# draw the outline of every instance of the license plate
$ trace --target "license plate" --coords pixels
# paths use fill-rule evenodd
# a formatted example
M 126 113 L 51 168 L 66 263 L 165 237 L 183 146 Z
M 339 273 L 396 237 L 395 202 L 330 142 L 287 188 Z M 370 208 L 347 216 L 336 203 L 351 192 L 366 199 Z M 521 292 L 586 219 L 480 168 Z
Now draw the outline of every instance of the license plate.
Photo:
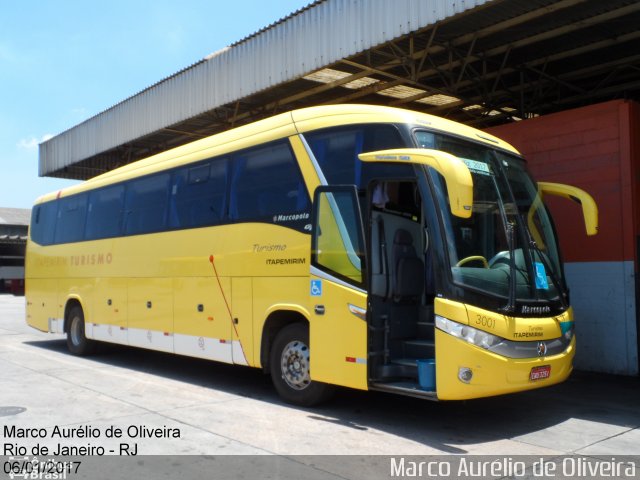
M 551 365 L 546 365 L 544 366 L 532 367 L 530 374 L 530 381 L 535 381 L 545 379 L 550 377 L 551 369 Z

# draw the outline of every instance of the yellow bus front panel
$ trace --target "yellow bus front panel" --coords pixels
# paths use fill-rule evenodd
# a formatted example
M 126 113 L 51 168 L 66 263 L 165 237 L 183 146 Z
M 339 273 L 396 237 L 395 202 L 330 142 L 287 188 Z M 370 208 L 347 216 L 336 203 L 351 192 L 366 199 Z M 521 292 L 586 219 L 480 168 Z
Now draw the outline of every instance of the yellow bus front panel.
M 436 322 L 454 321 L 458 330 L 455 336 L 436 327 L 435 332 L 437 397 L 442 400 L 459 400 L 503 394 L 547 386 L 564 381 L 572 371 L 572 363 L 575 352 L 575 338 L 559 340 L 573 323 L 572 308 L 557 317 L 530 318 L 512 317 L 454 301 L 438 298 L 435 303 Z M 480 333 L 486 332 L 495 337 L 493 341 L 508 343 L 514 351 L 527 349 L 532 354 L 527 358 L 519 358 L 502 355 L 478 344 L 478 333 L 474 336 L 469 334 L 474 330 Z M 547 346 L 554 342 L 564 346 L 560 352 L 556 346 L 552 354 L 547 354 Z M 477 344 L 473 344 L 463 338 L 473 339 Z
M 547 357 L 523 359 L 508 358 L 495 354 L 436 329 L 436 384 L 438 400 L 458 400 L 492 396 L 548 386 L 564 381 L 572 371 L 572 363 L 575 352 L 575 337 L 571 342 L 569 348 L 561 354 Z M 541 367 L 549 367 L 550 377 L 532 380 L 532 372 Z M 466 383 L 460 379 L 461 370 L 469 369 L 473 377 Z

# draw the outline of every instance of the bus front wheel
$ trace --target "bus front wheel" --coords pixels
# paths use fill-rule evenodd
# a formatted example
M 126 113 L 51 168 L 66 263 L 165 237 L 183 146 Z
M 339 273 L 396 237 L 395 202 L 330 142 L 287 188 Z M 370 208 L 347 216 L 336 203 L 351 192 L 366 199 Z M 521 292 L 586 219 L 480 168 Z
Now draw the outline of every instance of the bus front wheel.
M 81 307 L 77 305 L 70 309 L 68 316 L 67 341 L 68 349 L 72 354 L 82 356 L 91 354 L 95 349 L 95 342 L 85 337 L 85 324 L 83 311 Z
M 270 368 L 272 380 L 276 390 L 282 399 L 289 403 L 304 406 L 312 406 L 327 400 L 333 392 L 333 386 L 326 384 L 312 381 L 310 377 L 310 356 L 308 328 L 304 324 L 296 323 L 285 327 L 277 334 L 271 351 Z

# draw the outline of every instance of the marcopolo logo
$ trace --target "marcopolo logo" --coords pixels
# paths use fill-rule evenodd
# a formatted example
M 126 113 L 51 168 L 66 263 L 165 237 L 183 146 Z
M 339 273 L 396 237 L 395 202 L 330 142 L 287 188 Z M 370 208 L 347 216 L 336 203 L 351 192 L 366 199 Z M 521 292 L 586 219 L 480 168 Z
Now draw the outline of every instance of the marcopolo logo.
M 276 223 L 287 222 L 292 221 L 307 220 L 310 218 L 310 214 L 307 211 L 302 213 L 290 214 L 278 214 L 273 216 L 273 222 Z

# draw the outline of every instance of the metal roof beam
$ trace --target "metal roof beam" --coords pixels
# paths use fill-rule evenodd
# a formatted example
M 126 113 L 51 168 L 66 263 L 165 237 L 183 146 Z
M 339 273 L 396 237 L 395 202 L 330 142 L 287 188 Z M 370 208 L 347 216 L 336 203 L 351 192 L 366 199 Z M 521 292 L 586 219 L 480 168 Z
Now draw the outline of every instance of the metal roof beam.
M 584 3 L 589 0 L 563 0 L 541 8 L 535 9 L 531 11 L 513 18 L 499 22 L 489 27 L 484 28 L 478 31 L 463 35 L 451 41 L 452 46 L 458 46 L 470 42 L 475 38 L 479 39 L 505 30 L 540 18 L 552 13 L 575 6 L 579 4 Z
M 640 1 L 621 8 L 617 9 L 576 22 L 552 29 L 548 31 L 499 47 L 483 52 L 488 57 L 503 53 L 508 47 L 517 48 L 557 37 L 561 35 L 611 20 L 640 11 Z
M 503 21 L 497 23 L 479 30 L 473 33 L 463 35 L 452 40 L 449 43 L 451 47 L 456 47 L 472 41 L 474 38 L 479 39 L 501 32 L 506 29 L 540 18 L 554 12 L 575 6 L 589 0 L 564 0 L 548 6 L 534 10 L 510 19 Z M 446 51 L 448 47 L 442 46 L 437 46 L 431 47 L 434 38 L 431 38 L 427 47 L 423 50 L 414 53 L 410 56 L 414 60 L 419 60 L 423 63 L 422 57 L 439 53 Z M 437 28 L 437 23 L 434 28 Z
M 484 80 L 495 78 L 497 83 L 501 75 L 505 75 L 516 72 L 523 68 L 537 70 L 537 66 L 566 59 L 578 55 L 588 53 L 592 51 L 613 46 L 640 38 L 640 30 L 611 39 L 603 40 L 592 44 L 561 52 L 529 61 L 517 67 L 502 68 L 495 72 L 490 72 L 483 75 Z M 606 69 L 605 65 L 611 65 L 609 64 L 600 64 L 595 66 L 558 76 L 561 79 L 568 80 L 581 72 L 585 73 L 592 70 Z M 469 80 L 460 83 L 459 88 L 474 85 L 473 81 Z M 449 109 L 448 106 L 437 107 L 431 110 L 432 112 L 445 111 Z M 478 96 L 467 99 L 471 102 L 477 103 L 483 100 Z M 498 94 L 498 90 L 492 88 L 492 94 Z M 613 62 L 616 64 L 623 63 L 624 60 Z M 408 102 L 398 101 L 397 104 Z M 514 90 L 518 91 L 520 90 L 517 86 Z M 457 106 L 454 103 L 450 106 Z M 509 50 L 504 54 L 508 54 Z
M 477 61 L 502 54 L 511 48 L 511 50 L 532 44 L 543 40 L 547 40 L 564 34 L 570 32 L 633 13 L 640 11 L 640 1 L 625 7 L 601 14 L 575 24 L 567 25 L 560 27 L 514 42 L 482 52 L 482 57 L 477 55 L 470 57 Z M 430 69 L 417 74 L 418 79 L 425 79 L 438 73 L 436 69 Z M 448 62 L 449 69 L 453 69 L 462 65 L 462 60 Z M 439 53 L 444 51 L 446 47 L 440 47 Z M 639 33 L 634 31 L 632 35 L 636 35 Z M 558 56 L 565 55 L 562 51 Z M 546 60 L 541 58 L 540 63 Z

